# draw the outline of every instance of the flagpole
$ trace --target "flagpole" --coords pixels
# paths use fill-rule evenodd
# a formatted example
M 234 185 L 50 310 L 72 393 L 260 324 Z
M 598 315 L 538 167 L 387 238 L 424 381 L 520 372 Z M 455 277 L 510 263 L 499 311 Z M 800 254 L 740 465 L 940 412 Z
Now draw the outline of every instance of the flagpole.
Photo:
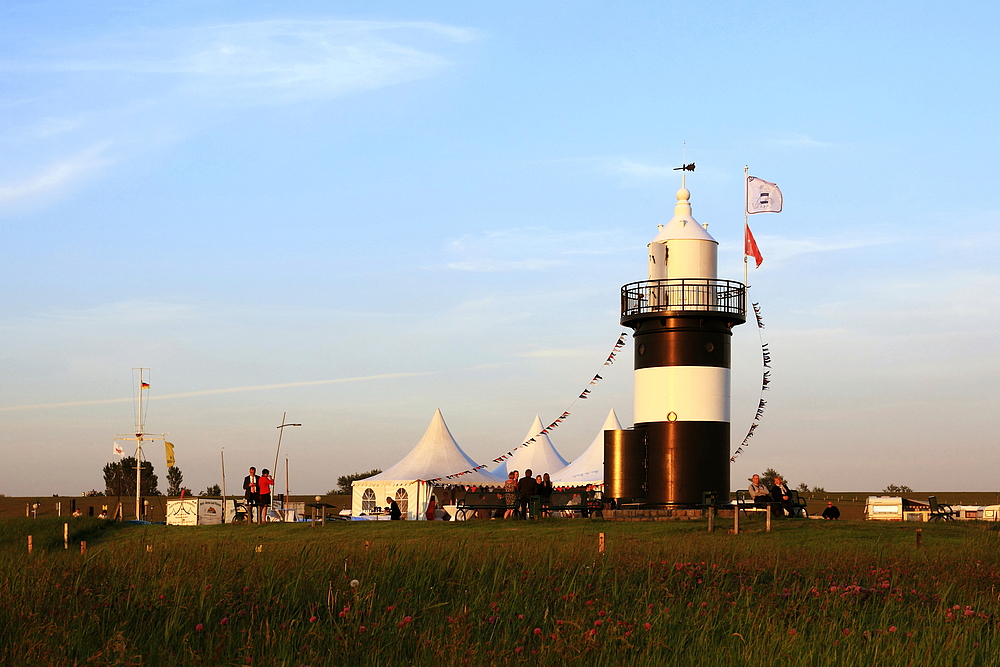
M 222 483 L 223 516 L 222 523 L 225 523 L 226 509 L 226 481 L 225 474 L 224 451 L 224 447 L 220 452 L 221 459 Z M 234 515 L 235 513 L 235 503 L 234 505 Z
M 748 166 L 745 164 L 744 173 L 745 196 L 744 199 L 744 239 L 743 268 L 744 286 L 746 291 L 748 287 L 748 265 L 746 251 L 746 230 L 748 226 L 748 214 L 747 205 L 749 193 L 748 192 Z

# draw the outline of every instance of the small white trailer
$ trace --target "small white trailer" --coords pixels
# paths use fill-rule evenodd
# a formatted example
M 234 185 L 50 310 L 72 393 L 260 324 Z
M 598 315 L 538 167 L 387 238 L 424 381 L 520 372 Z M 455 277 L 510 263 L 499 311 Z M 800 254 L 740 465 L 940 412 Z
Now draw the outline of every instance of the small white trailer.
M 905 521 L 928 522 L 930 514 L 930 503 L 893 496 L 869 496 L 866 503 L 865 514 L 866 520 L 887 521 Z

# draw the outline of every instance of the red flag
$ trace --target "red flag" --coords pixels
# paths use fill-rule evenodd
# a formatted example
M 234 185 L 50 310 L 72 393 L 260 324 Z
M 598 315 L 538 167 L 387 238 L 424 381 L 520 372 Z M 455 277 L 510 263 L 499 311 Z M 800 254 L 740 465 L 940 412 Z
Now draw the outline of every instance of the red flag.
M 745 256 L 753 256 L 757 264 L 755 268 L 759 267 L 763 260 L 763 258 L 756 243 L 748 224 L 745 224 L 745 248 L 744 252 Z

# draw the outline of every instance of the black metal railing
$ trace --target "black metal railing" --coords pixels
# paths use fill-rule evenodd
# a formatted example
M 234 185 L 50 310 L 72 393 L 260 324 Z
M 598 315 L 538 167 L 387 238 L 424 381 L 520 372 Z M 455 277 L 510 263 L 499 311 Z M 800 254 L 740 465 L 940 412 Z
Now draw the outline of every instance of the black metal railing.
M 623 285 L 621 293 L 622 321 L 646 314 L 677 312 L 707 312 L 728 314 L 746 320 L 745 286 L 739 282 L 726 280 L 685 278 L 640 281 Z

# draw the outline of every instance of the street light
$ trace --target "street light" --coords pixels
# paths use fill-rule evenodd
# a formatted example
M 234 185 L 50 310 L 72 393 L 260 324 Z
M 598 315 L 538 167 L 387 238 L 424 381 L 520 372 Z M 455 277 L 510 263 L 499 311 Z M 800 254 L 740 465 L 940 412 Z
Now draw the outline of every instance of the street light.
M 285 423 L 285 419 L 288 413 L 284 412 L 282 419 L 282 424 L 277 427 L 279 431 L 279 435 L 273 470 L 275 474 L 277 471 L 277 466 L 280 449 L 281 439 L 283 431 L 283 428 L 290 426 L 299 427 L 303 425 L 299 423 Z

